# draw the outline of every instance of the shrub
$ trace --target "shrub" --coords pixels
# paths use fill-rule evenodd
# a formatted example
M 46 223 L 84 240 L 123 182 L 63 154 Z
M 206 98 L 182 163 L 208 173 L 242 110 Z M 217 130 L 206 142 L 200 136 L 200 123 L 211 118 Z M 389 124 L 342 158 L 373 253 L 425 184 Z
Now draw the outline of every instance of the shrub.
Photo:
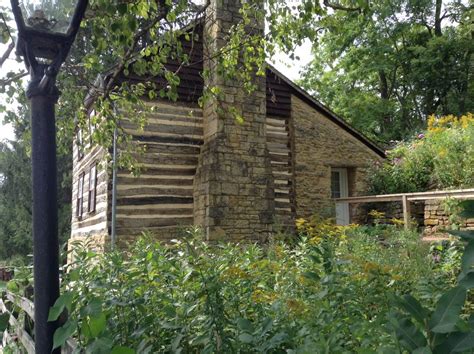
M 399 193 L 424 191 L 435 188 L 443 189 L 450 188 L 474 187 L 474 116 L 470 113 L 459 118 L 451 115 L 438 118 L 430 116 L 428 120 L 428 127 L 426 131 L 418 135 L 410 141 L 400 142 L 392 149 L 387 152 L 387 160 L 382 163 L 376 163 L 373 167 L 370 175 L 370 192 L 375 194 L 388 193 Z
M 58 345 L 71 334 L 79 340 L 81 348 L 93 352 L 106 352 L 124 350 L 143 353 L 152 352 L 238 352 L 299 353 L 319 351 L 333 352 L 356 351 L 364 348 L 374 350 L 382 345 L 389 346 L 395 343 L 384 327 L 385 317 L 391 306 L 387 290 L 400 294 L 431 274 L 433 267 L 427 248 L 420 246 L 413 236 L 396 227 L 361 228 L 355 227 L 340 229 L 326 221 L 319 224 L 314 221 L 300 220 L 301 238 L 293 245 L 276 242 L 267 246 L 226 244 L 211 245 L 202 241 L 196 230 L 187 237 L 166 246 L 144 237 L 127 253 L 117 251 L 101 255 L 79 248 L 75 262 L 65 277 L 63 294 L 51 312 L 51 319 L 57 318 L 66 307 L 69 313 L 69 321 L 57 332 L 56 341 Z

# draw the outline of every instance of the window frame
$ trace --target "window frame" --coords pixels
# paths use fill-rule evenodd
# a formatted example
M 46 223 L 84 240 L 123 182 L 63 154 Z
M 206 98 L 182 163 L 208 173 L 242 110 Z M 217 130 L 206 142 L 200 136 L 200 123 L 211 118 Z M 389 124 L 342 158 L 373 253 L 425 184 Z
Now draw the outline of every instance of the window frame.
M 84 154 L 83 147 L 84 149 L 83 142 L 83 132 L 81 128 L 79 128 L 76 135 L 76 144 L 78 151 L 78 161 L 82 160 L 84 156 Z
M 82 219 L 83 215 L 83 210 L 84 190 L 84 186 L 85 174 L 83 171 L 79 176 L 78 182 L 78 186 L 76 200 L 76 216 L 78 219 Z
M 88 199 L 88 213 L 92 213 L 96 211 L 96 207 L 97 187 L 97 163 L 93 163 L 90 168 L 89 173 Z

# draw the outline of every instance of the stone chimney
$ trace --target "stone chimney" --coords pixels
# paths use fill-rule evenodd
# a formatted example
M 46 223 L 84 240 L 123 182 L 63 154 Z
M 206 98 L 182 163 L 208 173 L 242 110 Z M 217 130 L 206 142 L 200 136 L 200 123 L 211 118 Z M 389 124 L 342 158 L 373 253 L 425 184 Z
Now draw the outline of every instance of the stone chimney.
M 203 111 L 204 139 L 194 183 L 194 223 L 203 227 L 208 240 L 236 240 L 265 241 L 271 233 L 274 210 L 274 192 L 269 153 L 266 146 L 265 125 L 266 109 L 265 78 L 255 76 L 256 90 L 248 96 L 238 80 L 225 79 L 215 70 L 216 62 L 213 57 L 223 46 L 233 24 L 242 19 L 240 14 L 241 2 L 237 0 L 212 0 L 208 10 L 204 30 L 204 67 L 209 70 L 210 76 L 206 79 L 205 86 L 218 87 L 221 92 L 218 98 L 212 98 L 206 102 Z M 264 23 L 255 21 L 246 30 L 263 32 Z M 241 113 L 245 123 L 239 124 L 233 115 L 229 113 L 229 108 Z

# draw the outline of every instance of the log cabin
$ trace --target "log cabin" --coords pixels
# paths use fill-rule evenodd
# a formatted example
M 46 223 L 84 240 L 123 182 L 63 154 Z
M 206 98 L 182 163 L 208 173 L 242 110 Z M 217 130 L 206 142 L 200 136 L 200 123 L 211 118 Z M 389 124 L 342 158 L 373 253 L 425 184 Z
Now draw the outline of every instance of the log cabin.
M 146 127 L 142 131 L 124 117 L 121 127 L 146 151 L 140 158 L 142 173 L 135 177 L 125 170 L 118 170 L 115 180 L 111 171 L 101 164 L 112 152 L 99 146 L 91 147 L 83 155 L 80 148 L 82 141 L 79 133 L 73 147 L 73 206 L 71 240 L 88 240 L 98 245 L 106 245 L 112 237 L 114 242 L 129 242 L 146 230 L 165 241 L 176 237 L 183 227 L 193 225 L 201 227 L 208 240 L 232 240 L 263 241 L 279 230 L 292 232 L 296 218 L 316 214 L 335 214 L 334 205 L 331 198 L 357 195 L 364 192 L 367 169 L 373 162 L 384 158 L 384 151 L 268 63 L 265 77 L 255 77 L 256 89 L 251 95 L 245 94 L 239 85 L 220 78 L 206 59 L 216 47 L 202 42 L 224 37 L 232 24 L 227 15 L 231 13 L 238 17 L 239 1 L 224 1 L 212 0 L 207 19 L 199 30 L 205 32 L 196 43 L 183 42 L 195 64 L 182 67 L 177 102 L 159 98 L 146 103 L 155 109 L 148 114 Z M 235 119 L 216 109 L 216 102 L 210 102 L 200 107 L 198 100 L 207 84 L 206 80 L 218 85 L 222 93 L 220 103 L 237 107 L 244 117 L 244 124 L 236 124 Z M 346 223 L 355 211 L 344 205 L 337 213 L 338 223 Z M 141 76 L 130 73 L 123 80 L 140 83 Z M 210 69 L 211 76 L 205 80 L 201 74 L 205 67 Z M 163 83 L 163 78 L 155 77 L 156 83 Z M 170 67 L 180 64 L 169 62 Z

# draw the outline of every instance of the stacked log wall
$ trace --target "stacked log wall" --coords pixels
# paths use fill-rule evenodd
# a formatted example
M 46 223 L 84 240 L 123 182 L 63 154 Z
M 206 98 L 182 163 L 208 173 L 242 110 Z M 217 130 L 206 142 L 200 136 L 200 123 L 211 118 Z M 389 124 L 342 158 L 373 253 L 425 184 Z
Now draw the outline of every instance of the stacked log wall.
M 76 139 L 73 145 L 72 206 L 71 237 L 70 242 L 81 240 L 86 240 L 98 245 L 103 245 L 108 237 L 108 230 L 109 224 L 108 215 L 109 205 L 108 188 L 109 174 L 107 170 L 107 153 L 105 149 L 99 146 L 91 147 L 87 145 L 83 147 L 84 155 L 79 159 L 79 148 Z M 88 211 L 89 178 L 90 170 L 95 163 L 97 167 L 96 202 L 95 210 L 91 212 Z M 77 216 L 77 208 L 78 186 L 79 179 L 82 174 L 84 175 L 84 181 L 82 198 L 83 198 L 82 206 L 83 210 L 82 217 Z
M 121 125 L 125 132 L 131 135 L 140 148 L 144 149 L 144 153 L 136 156 L 140 169 L 140 174 L 136 176 L 131 175 L 129 171 L 118 170 L 117 197 L 117 237 L 119 241 L 127 241 L 147 230 L 161 239 L 169 239 L 174 237 L 179 229 L 193 224 L 193 182 L 202 140 L 202 111 L 196 104 L 179 102 L 175 103 L 161 101 L 149 104 L 154 105 L 154 111 L 147 114 L 147 125 L 142 130 L 136 125 L 123 118 Z

